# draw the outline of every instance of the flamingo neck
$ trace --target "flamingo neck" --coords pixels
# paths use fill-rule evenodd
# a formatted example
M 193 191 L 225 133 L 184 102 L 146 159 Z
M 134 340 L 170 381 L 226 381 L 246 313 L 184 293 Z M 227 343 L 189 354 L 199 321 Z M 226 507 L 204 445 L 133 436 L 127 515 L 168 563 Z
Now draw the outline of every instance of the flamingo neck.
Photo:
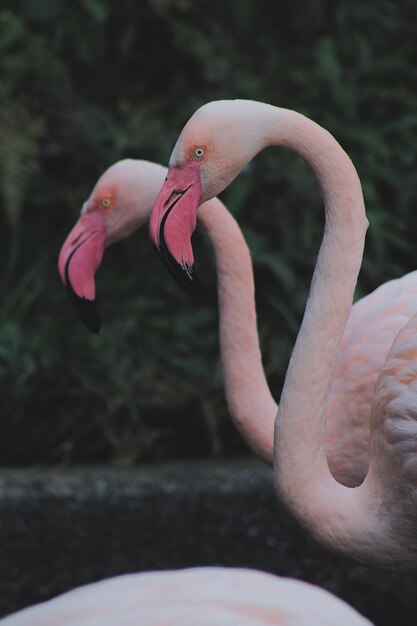
M 318 178 L 324 198 L 325 228 L 303 320 L 289 364 L 275 427 L 274 454 L 274 475 L 279 494 L 296 517 L 324 544 L 359 560 L 385 567 L 406 568 L 415 567 L 416 551 L 414 540 L 409 539 L 415 535 L 414 516 L 408 524 L 407 508 L 395 501 L 400 492 L 392 493 L 392 474 L 399 473 L 395 462 L 377 440 L 382 438 L 376 422 L 373 426 L 370 464 L 368 473 L 362 485 L 356 488 L 345 487 L 335 480 L 329 470 L 324 449 L 327 400 L 337 352 L 351 307 L 354 291 L 362 257 L 367 224 L 360 182 L 354 167 L 347 155 L 331 135 L 313 122 L 294 112 L 276 109 L 280 124 L 270 122 L 269 143 L 283 145 L 293 150 L 308 162 Z
M 214 198 L 199 208 L 199 219 L 206 231 L 214 248 L 216 260 L 218 288 L 220 348 L 225 380 L 225 390 L 229 411 L 237 427 L 256 454 L 268 463 L 272 464 L 272 452 L 274 423 L 277 411 L 277 405 L 270 392 L 263 368 L 257 329 L 254 282 L 250 252 L 237 222 L 218 199 Z
M 318 463 L 321 473 L 329 474 L 324 451 L 324 439 L 326 404 L 338 348 L 350 310 L 362 258 L 367 223 L 360 182 L 355 169 L 346 153 L 328 132 L 307 118 L 292 111 L 275 108 L 277 120 L 272 124 L 269 139 L 270 143 L 288 147 L 308 162 L 319 181 L 324 200 L 325 218 L 325 230 L 313 277 L 303 320 L 290 361 L 283 390 L 277 425 L 278 436 L 275 445 L 279 467 L 289 466 L 298 468 L 301 473 L 292 479 L 301 483 Z
M 350 310 L 362 258 L 367 222 L 360 182 L 355 169 L 348 156 L 330 134 L 310 120 L 292 111 L 276 109 L 267 113 L 269 128 L 268 143 L 288 147 L 308 162 L 319 181 L 324 200 L 325 216 L 325 228 L 303 320 L 290 361 L 281 398 L 276 425 L 274 447 L 274 472 L 278 492 L 293 513 L 321 542 L 361 560 L 387 562 L 394 556 L 390 551 L 389 530 L 380 517 L 383 499 L 382 486 L 376 481 L 371 462 L 371 471 L 361 487 L 352 489 L 340 485 L 332 476 L 329 470 L 324 447 L 326 418 L 326 405 L 338 349 Z

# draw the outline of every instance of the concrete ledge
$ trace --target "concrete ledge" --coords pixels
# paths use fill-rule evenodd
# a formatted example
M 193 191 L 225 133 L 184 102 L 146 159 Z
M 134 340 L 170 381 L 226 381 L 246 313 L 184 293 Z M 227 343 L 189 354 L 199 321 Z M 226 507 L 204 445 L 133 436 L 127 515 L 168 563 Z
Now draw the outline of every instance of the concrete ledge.
M 330 554 L 305 536 L 279 504 L 274 493 L 271 470 L 251 458 L 228 462 L 198 462 L 141 467 L 129 471 L 95 468 L 63 470 L 4 470 L 0 472 L 0 616 L 47 598 L 79 585 L 126 572 L 205 565 L 246 566 L 306 580 L 332 591 L 380 626 L 399 624 L 414 626 L 417 622 L 417 575 L 397 575 L 369 570 L 350 561 Z

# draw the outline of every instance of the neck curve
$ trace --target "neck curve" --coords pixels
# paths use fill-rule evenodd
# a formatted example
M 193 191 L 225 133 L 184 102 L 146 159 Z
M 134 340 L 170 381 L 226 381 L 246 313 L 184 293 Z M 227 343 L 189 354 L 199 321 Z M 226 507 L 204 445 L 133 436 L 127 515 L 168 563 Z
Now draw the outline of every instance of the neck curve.
M 254 284 L 251 256 L 243 235 L 236 221 L 223 204 L 216 197 L 201 206 L 198 213 L 199 219 L 207 233 L 214 248 L 216 260 L 219 309 L 219 325 L 220 349 L 224 373 L 225 392 L 230 414 L 236 426 L 255 453 L 270 465 L 272 461 L 273 436 L 277 405 L 272 396 L 265 376 L 260 349 L 257 329 Z
M 356 283 L 362 259 L 367 223 L 360 181 L 350 159 L 333 137 L 326 130 L 296 112 L 263 105 L 263 144 L 288 147 L 308 162 L 320 184 L 324 200 L 325 216 L 325 228 L 303 320 L 290 361 L 282 394 L 275 429 L 274 454 L 274 475 L 279 494 L 291 511 L 323 544 L 366 562 L 373 562 L 383 566 L 405 566 L 404 551 L 399 550 L 398 540 L 392 538 L 393 528 L 384 500 L 384 485 L 378 475 L 378 465 L 372 455 L 368 474 L 363 484 L 355 489 L 342 486 L 331 476 L 325 453 L 326 404 L 339 345 L 351 307 Z M 408 559 L 415 562 L 414 553 Z

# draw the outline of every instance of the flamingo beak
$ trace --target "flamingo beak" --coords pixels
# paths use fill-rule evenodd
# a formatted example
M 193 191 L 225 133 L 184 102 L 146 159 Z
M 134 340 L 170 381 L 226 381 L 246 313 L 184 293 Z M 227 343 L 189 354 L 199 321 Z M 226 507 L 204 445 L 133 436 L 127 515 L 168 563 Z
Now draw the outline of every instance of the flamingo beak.
M 199 163 L 192 163 L 170 167 L 164 184 L 156 200 L 150 219 L 149 233 L 161 259 L 173 277 L 184 290 L 192 295 L 200 296 L 202 291 L 200 282 L 195 270 L 191 238 L 196 226 L 196 219 L 197 209 L 201 200 L 201 185 L 199 171 Z
M 94 333 L 99 333 L 101 324 L 95 303 L 95 288 L 94 275 L 102 260 L 106 242 L 104 219 L 104 213 L 101 209 L 83 213 L 63 244 L 59 256 L 58 267 L 60 276 L 70 299 L 87 328 Z

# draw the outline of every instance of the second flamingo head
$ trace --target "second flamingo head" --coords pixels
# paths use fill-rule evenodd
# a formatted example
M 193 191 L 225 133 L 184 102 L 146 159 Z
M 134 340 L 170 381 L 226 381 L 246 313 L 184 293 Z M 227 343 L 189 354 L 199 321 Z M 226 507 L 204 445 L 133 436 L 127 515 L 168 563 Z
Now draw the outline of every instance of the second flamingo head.
M 83 205 L 80 217 L 66 239 L 61 249 L 58 264 L 60 276 L 71 300 L 87 327 L 93 332 L 97 333 L 101 326 L 95 303 L 95 273 L 100 265 L 106 247 L 129 235 L 146 221 L 166 174 L 166 168 L 151 162 L 126 159 L 113 165 L 105 171 L 96 184 L 90 196 Z

